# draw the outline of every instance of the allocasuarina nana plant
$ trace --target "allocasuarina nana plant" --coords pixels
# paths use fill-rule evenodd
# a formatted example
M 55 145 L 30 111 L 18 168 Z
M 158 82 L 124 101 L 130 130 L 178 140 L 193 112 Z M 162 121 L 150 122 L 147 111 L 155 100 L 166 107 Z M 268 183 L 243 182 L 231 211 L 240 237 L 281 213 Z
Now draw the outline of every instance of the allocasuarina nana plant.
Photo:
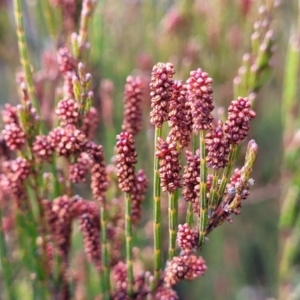
M 82 234 L 82 247 L 98 279 L 96 286 L 98 299 L 179 299 L 174 287 L 182 280 L 191 281 L 207 273 L 207 265 L 200 253 L 210 233 L 224 222 L 232 220 L 232 216 L 240 213 L 243 201 L 248 197 L 250 188 L 254 182 L 250 175 L 259 148 L 254 140 L 249 140 L 243 167 L 233 170 L 237 151 L 248 136 L 251 121 L 256 115 L 246 97 L 241 96 L 231 102 L 226 120 L 217 120 L 214 113 L 213 80 L 203 69 L 192 70 L 186 82 L 174 79 L 175 69 L 172 63 L 158 63 L 153 67 L 150 84 L 151 111 L 150 120 L 154 130 L 153 149 L 153 181 L 147 178 L 145 170 L 137 168 L 143 157 L 136 146 L 136 137 L 143 128 L 142 114 L 145 83 L 140 77 L 128 76 L 125 86 L 122 131 L 116 137 L 115 155 L 107 166 L 103 148 L 97 141 L 96 132 L 99 115 L 94 103 L 93 82 L 86 59 L 89 47 L 88 40 L 88 26 L 96 1 L 83 0 L 78 33 L 74 33 L 60 45 L 51 58 L 52 70 L 51 78 L 46 78 L 55 86 L 57 102 L 49 104 L 51 109 L 45 112 L 42 99 L 49 87 L 38 83 L 30 65 L 23 26 L 21 1 L 15 0 L 14 5 L 22 70 L 17 77 L 17 85 L 20 95 L 20 104 L 16 106 L 6 104 L 2 111 L 3 128 L 0 141 L 1 164 L 0 241 L 1 272 L 8 299 L 19 299 L 13 284 L 19 273 L 30 278 L 32 299 L 77 299 L 85 281 L 80 272 L 88 272 L 85 265 L 79 273 L 77 266 L 73 264 L 73 238 L 79 230 Z M 142 204 L 148 200 L 152 205 L 153 237 L 152 270 L 135 254 L 140 246 L 138 235 L 142 217 L 146 216 Z M 162 221 L 162 203 L 168 194 L 168 229 Z M 16 260 L 23 270 L 13 268 L 12 250 L 18 253 Z M 167 250 L 162 240 L 162 232 L 168 230 Z M 4 216 L 12 223 L 4 229 Z M 153 188 L 152 196 L 146 193 L 151 184 Z M 188 204 L 184 210 L 178 208 L 183 203 Z M 183 214 L 187 221 L 180 223 Z M 85 300 L 90 297 L 86 291 Z

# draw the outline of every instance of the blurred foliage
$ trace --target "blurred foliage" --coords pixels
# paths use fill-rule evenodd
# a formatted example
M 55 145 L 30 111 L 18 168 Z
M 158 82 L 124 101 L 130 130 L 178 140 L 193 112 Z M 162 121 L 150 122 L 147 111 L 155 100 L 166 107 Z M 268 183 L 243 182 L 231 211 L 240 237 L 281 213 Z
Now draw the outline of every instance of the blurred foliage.
M 92 23 L 90 35 L 91 46 L 89 67 L 92 71 L 95 94 L 99 95 L 99 80 L 110 79 L 113 83 L 113 120 L 114 128 L 107 128 L 103 118 L 98 138 L 103 144 L 106 151 L 106 157 L 111 157 L 116 133 L 121 130 L 123 89 L 126 77 L 131 73 L 148 76 L 153 64 L 159 61 L 171 61 L 177 71 L 175 77 L 186 79 L 190 70 L 200 67 L 207 71 L 214 80 L 214 95 L 217 105 L 226 107 L 233 98 L 233 79 L 242 63 L 243 54 L 250 50 L 250 38 L 258 13 L 258 6 L 265 1 L 237 0 L 193 0 L 174 1 L 170 0 L 128 0 L 120 1 L 99 1 Z M 245 204 L 241 216 L 234 219 L 234 225 L 227 224 L 214 232 L 202 253 L 210 270 L 193 285 L 183 284 L 178 287 L 182 299 L 219 299 L 258 300 L 277 296 L 278 242 L 278 234 L 277 225 L 279 212 L 280 174 L 283 129 L 281 122 L 281 99 L 286 46 L 291 29 L 297 25 L 297 1 L 288 0 L 283 2 L 276 11 L 273 23 L 276 39 L 276 50 L 271 63 L 274 68 L 274 75 L 257 95 L 255 107 L 257 117 L 252 124 L 250 137 L 255 138 L 260 148 L 258 159 L 254 169 L 255 187 L 250 198 Z M 11 1 L 0 1 L 0 104 L 8 102 L 16 103 L 15 74 L 19 65 Z M 31 59 L 35 70 L 39 69 L 42 63 L 40 59 L 45 52 L 55 48 L 61 41 L 53 41 L 48 33 L 42 6 L 46 1 L 26 0 L 24 7 L 25 24 Z M 141 156 L 143 167 L 148 168 L 150 154 L 146 152 L 148 140 L 142 135 L 139 139 L 139 153 L 147 153 Z M 19 288 L 20 295 L 28 294 L 25 281 Z M 152 138 L 152 133 L 149 129 L 148 138 Z

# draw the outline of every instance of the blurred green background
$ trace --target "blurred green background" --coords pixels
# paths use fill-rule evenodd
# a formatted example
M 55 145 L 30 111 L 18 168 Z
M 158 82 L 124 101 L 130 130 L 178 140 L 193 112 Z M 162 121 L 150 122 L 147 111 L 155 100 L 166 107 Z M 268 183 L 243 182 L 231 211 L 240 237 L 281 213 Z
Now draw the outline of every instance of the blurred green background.
M 123 111 L 123 89 L 126 77 L 130 74 L 149 76 L 152 66 L 159 61 L 171 61 L 177 70 L 175 78 L 186 80 L 190 70 L 200 67 L 207 71 L 213 79 L 214 98 L 217 105 L 226 109 L 233 97 L 233 81 L 242 63 L 243 54 L 250 50 L 250 41 L 253 25 L 258 17 L 258 7 L 266 1 L 236 0 L 187 0 L 181 1 L 149 0 L 100 1 L 92 21 L 90 36 L 91 48 L 89 60 L 96 95 L 100 95 L 100 81 L 109 80 L 114 84 L 113 93 L 112 120 L 102 119 L 98 136 L 105 148 L 107 157 L 112 156 L 116 133 L 120 131 Z M 249 136 L 257 141 L 260 149 L 253 176 L 255 185 L 248 200 L 244 204 L 241 215 L 234 218 L 233 224 L 227 223 L 214 231 L 202 253 L 208 265 L 208 272 L 195 283 L 184 283 L 177 288 L 182 299 L 216 299 L 259 300 L 276 298 L 278 285 L 279 239 L 278 222 L 280 208 L 281 188 L 282 143 L 283 129 L 281 119 L 281 111 L 283 78 L 286 50 L 291 30 L 297 28 L 297 1 L 285 0 L 276 10 L 271 26 L 274 32 L 276 48 L 271 63 L 273 74 L 259 92 L 255 104 L 257 116 L 252 123 L 252 128 Z M 18 99 L 15 83 L 15 74 L 19 66 L 17 46 L 11 1 L 1 0 L 0 5 L 0 99 L 1 106 L 6 102 L 17 103 Z M 56 47 L 58 41 L 53 41 L 47 33 L 46 24 L 41 12 L 43 0 L 28 0 L 24 2 L 25 27 L 30 50 L 30 54 L 35 70 L 42 68 L 42 55 Z M 151 133 L 140 137 L 139 149 L 141 165 L 151 174 L 149 156 L 143 155 L 149 141 L 145 137 L 151 138 Z M 149 111 L 149 97 L 145 97 L 145 112 Z M 104 115 L 109 115 L 110 109 L 101 104 Z M 149 132 L 148 118 L 145 116 L 145 130 Z M 111 120 L 115 126 L 106 128 Z M 150 209 L 144 212 L 151 213 Z

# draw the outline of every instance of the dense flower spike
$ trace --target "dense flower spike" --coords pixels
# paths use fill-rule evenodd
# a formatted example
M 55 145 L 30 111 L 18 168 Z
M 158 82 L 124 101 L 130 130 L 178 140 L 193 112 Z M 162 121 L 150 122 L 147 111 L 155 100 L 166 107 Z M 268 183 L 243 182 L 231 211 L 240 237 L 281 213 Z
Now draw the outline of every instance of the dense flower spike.
M 7 124 L 2 131 L 2 134 L 8 148 L 13 151 L 16 150 L 20 150 L 23 146 L 25 143 L 25 134 L 23 130 L 15 123 L 10 123 L 12 124 Z
M 145 173 L 143 170 L 139 170 L 135 177 L 135 183 L 132 190 L 131 199 L 131 209 L 132 223 L 135 224 L 141 219 L 141 209 L 142 203 L 145 197 L 145 195 L 148 185 L 148 181 Z
M 183 224 L 179 224 L 178 226 L 177 239 L 177 243 L 178 245 L 185 254 L 189 254 L 191 251 L 197 247 L 199 239 L 199 235 L 198 231 L 191 229 L 187 223 Z
M 185 255 L 181 256 L 175 256 L 172 260 L 168 262 L 168 265 L 166 269 L 166 274 L 164 280 L 166 287 L 170 287 L 177 284 L 182 279 L 188 280 L 192 280 L 204 274 L 207 268 L 205 262 L 202 257 L 198 257 L 194 255 Z
M 76 163 L 70 165 L 69 168 L 69 178 L 71 182 L 75 183 L 86 182 L 86 176 L 89 169 L 92 165 L 92 161 L 88 154 L 85 152 L 84 152 L 79 155 L 79 156 Z
M 173 89 L 172 84 L 173 86 L 173 80 L 172 78 L 175 73 L 174 66 L 170 63 L 158 63 L 153 67 L 150 85 L 151 106 L 152 110 L 150 114 L 150 120 L 151 124 L 155 125 L 156 127 L 161 128 L 163 123 L 168 120 L 168 113 L 169 101 L 172 96 Z
M 97 128 L 99 121 L 99 116 L 97 111 L 95 107 L 91 107 L 88 112 L 84 115 L 83 119 L 83 123 L 81 129 L 88 139 L 93 139 L 95 136 Z
M 98 272 L 101 270 L 101 253 L 100 242 L 99 223 L 100 225 L 99 219 L 94 217 L 94 216 L 87 213 L 82 215 L 81 215 L 79 219 L 79 226 L 81 231 L 82 231 L 84 242 L 84 249 L 87 256 L 89 260 L 90 261 L 94 264 Z
M 59 69 L 61 73 L 71 72 L 75 71 L 76 65 L 76 61 L 72 55 L 67 47 L 60 47 L 57 54 L 57 61 L 59 65 Z
M 137 161 L 137 154 L 135 150 L 135 144 L 132 135 L 126 132 L 122 132 L 121 134 L 117 135 L 117 140 L 116 149 L 117 153 L 116 157 L 117 167 L 117 174 L 119 182 L 119 188 L 124 192 L 132 192 L 135 181 L 135 165 Z
M 4 124 L 9 124 L 14 123 L 18 124 L 17 108 L 14 106 L 9 105 L 11 104 L 6 104 L 5 107 L 6 108 L 2 110 L 2 117 Z
M 40 135 L 38 136 L 36 136 L 36 138 L 33 144 L 33 148 L 32 146 L 33 152 L 37 158 L 44 161 L 48 161 L 51 157 L 54 151 L 54 149 L 51 145 L 50 140 L 48 136 Z
M 251 108 L 250 102 L 245 98 L 240 97 L 236 100 L 233 100 L 230 105 L 228 109 L 228 118 L 224 125 L 224 130 L 228 137 L 230 144 L 240 144 L 244 140 L 248 133 L 250 127 L 249 124 L 250 120 L 254 118 L 256 114 Z
M 101 145 L 97 145 L 97 144 L 93 142 L 90 142 L 85 145 L 85 150 L 89 155 L 94 162 L 94 163 L 91 170 L 91 187 L 94 199 L 98 201 L 104 201 L 105 197 L 105 193 L 108 188 L 108 180 L 106 170 L 104 155 L 103 149 Z
M 56 151 L 58 155 L 65 156 L 70 156 L 68 155 L 79 153 L 83 151 L 86 143 L 86 136 L 80 130 L 76 129 L 76 127 L 72 125 L 68 125 L 65 127 L 58 127 L 53 130 L 49 133 L 49 138 L 51 147 L 55 148 Z
M 186 84 L 188 92 L 188 99 L 191 110 L 193 122 L 193 131 L 202 130 L 206 130 L 210 129 L 213 118 L 211 113 L 214 108 L 212 95 L 213 91 L 211 87 L 213 80 L 209 77 L 207 73 L 202 71 L 202 69 L 198 69 L 195 71 L 190 71 L 190 78 L 188 79 Z
M 76 125 L 79 119 L 79 104 L 74 99 L 70 99 L 66 98 L 58 102 L 57 108 L 55 112 L 58 117 L 60 121 L 60 126 L 65 126 L 69 124 L 74 125 Z
M 57 246 L 59 255 L 60 255 L 66 259 L 69 253 L 70 245 L 71 232 L 72 228 L 71 224 L 72 220 L 72 201 L 68 196 L 64 195 L 55 199 L 53 202 L 47 200 L 43 200 L 43 205 L 45 212 L 46 218 L 51 232 Z
M 166 141 L 158 137 L 156 155 L 159 159 L 160 168 L 159 169 L 159 175 L 161 179 L 161 186 L 163 191 L 167 191 L 171 193 L 182 186 L 181 181 L 181 174 L 180 176 L 181 167 L 179 161 L 179 152 L 178 154 L 176 143 L 171 141 L 168 137 Z
M 127 287 L 127 268 L 125 263 L 121 261 L 113 267 L 113 280 L 115 287 L 116 291 L 119 293 L 122 291 L 126 293 Z M 120 299 L 118 298 L 113 298 L 116 299 Z
M 200 172 L 200 161 L 199 148 L 194 155 L 191 151 L 187 150 L 186 153 L 186 157 L 187 163 L 185 167 L 184 166 L 183 181 L 183 185 L 184 187 L 182 193 L 185 201 L 193 203 L 194 209 L 196 213 L 199 209 L 199 205 L 197 200 L 199 193 L 199 191 L 195 189 L 199 184 Z
M 91 186 L 92 192 L 94 199 L 101 202 L 104 201 L 105 197 L 105 193 L 108 187 L 108 184 L 106 171 L 105 167 L 104 160 L 102 162 L 98 162 L 94 164 L 91 170 Z
M 170 100 L 169 105 L 168 124 L 171 128 L 169 134 L 170 139 L 174 141 L 178 142 L 181 147 L 187 147 L 191 139 L 192 129 L 192 119 L 190 107 L 187 101 L 187 93 L 186 86 L 183 85 L 181 81 L 174 81 L 173 87 L 173 91 L 172 96 Z
M 73 76 L 75 76 L 75 73 L 69 71 L 63 74 L 64 76 L 63 92 L 63 96 L 69 99 L 75 99 L 74 90 L 73 80 Z
M 159 288 L 155 296 L 155 300 L 179 300 L 179 296 L 177 294 L 173 289 L 165 287 L 164 288 L 163 286 Z
M 219 121 L 217 126 L 211 131 L 206 134 L 205 140 L 205 144 L 207 152 L 206 162 L 207 166 L 208 167 L 217 170 L 225 167 L 228 161 L 228 155 L 230 151 L 229 142 L 228 144 L 228 139 L 223 130 L 223 125 L 221 121 Z
M 95 202 L 82 199 L 80 196 L 77 195 L 73 197 L 72 196 L 70 209 L 72 217 L 72 218 L 76 218 L 81 216 L 84 214 L 88 214 L 92 216 L 94 217 L 92 218 L 98 218 L 99 220 L 99 210 L 98 206 Z
M 124 94 L 124 108 L 123 119 L 122 130 L 131 134 L 134 136 L 142 129 L 142 106 L 141 108 L 142 100 L 142 80 L 138 77 L 135 78 L 131 76 L 127 76 Z
M 15 160 L 4 161 L 2 164 L 3 175 L 1 178 L 1 185 L 2 189 L 8 193 L 13 195 L 15 198 L 20 199 L 23 195 L 25 191 L 24 182 L 28 177 L 30 173 L 30 166 L 29 162 L 25 159 L 18 156 Z

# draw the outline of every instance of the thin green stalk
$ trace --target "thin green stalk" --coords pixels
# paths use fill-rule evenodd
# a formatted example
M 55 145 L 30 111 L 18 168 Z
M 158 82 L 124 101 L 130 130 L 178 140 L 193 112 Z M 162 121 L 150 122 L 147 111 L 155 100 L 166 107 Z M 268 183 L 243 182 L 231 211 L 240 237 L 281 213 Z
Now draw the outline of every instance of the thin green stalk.
M 109 265 L 108 247 L 107 236 L 107 221 L 106 204 L 105 202 L 101 204 L 100 209 L 101 234 L 101 243 L 102 253 L 101 251 L 102 259 L 102 272 L 101 277 L 102 275 L 104 283 L 103 296 L 103 300 L 109 300 L 110 298 L 110 286 Z
M 2 219 L 3 217 L 2 210 L 0 207 L 0 255 L 1 263 L 2 275 L 3 281 L 5 285 L 9 299 L 12 300 L 17 299 L 14 290 L 12 283 L 12 268 L 10 265 L 8 258 L 8 254 L 7 247 L 5 239 L 5 237 L 2 225 Z
M 199 230 L 199 248 L 203 246 L 205 242 L 205 238 L 208 221 L 208 204 L 206 192 L 207 188 L 206 184 L 207 176 L 206 158 L 205 145 L 205 132 L 204 130 L 200 130 L 200 182 L 200 209 Z
M 57 30 L 56 29 L 56 22 L 52 8 L 50 5 L 49 0 L 42 0 L 40 1 L 39 2 L 41 7 L 41 11 L 45 21 L 47 31 L 53 40 L 53 42 L 56 35 Z
M 284 244 L 282 255 L 279 266 L 279 276 L 280 280 L 279 293 L 280 297 L 278 298 L 281 300 L 286 299 L 288 292 L 286 289 L 287 284 L 289 283 L 290 279 L 291 266 L 293 266 L 296 255 L 297 257 L 300 241 L 300 216 L 298 216 L 296 223 L 293 229 L 293 231 L 291 235 L 286 241 Z
M 238 146 L 234 144 L 232 144 L 230 150 L 228 163 L 223 172 L 220 186 L 218 192 L 218 196 L 216 209 L 219 206 L 222 200 L 225 190 L 227 184 L 231 174 L 233 167 L 234 163 L 237 153 Z
M 193 225 L 193 209 L 192 204 L 190 201 L 188 204 L 186 216 L 186 224 L 187 222 L 190 227 Z
M 131 207 L 131 197 L 130 193 L 125 193 L 126 202 L 125 207 L 125 225 L 126 245 L 126 255 L 127 275 L 127 279 L 128 283 L 127 292 L 129 297 L 133 297 L 133 286 L 134 282 L 133 269 L 133 255 L 132 250 L 133 246 L 132 239 L 132 228 Z
M 160 179 L 158 171 L 159 167 L 159 160 L 155 155 L 157 140 L 162 134 L 162 128 L 157 128 L 156 126 L 155 130 L 155 134 L 154 157 L 154 181 L 153 190 L 153 211 L 154 215 L 153 217 L 154 221 L 153 225 L 154 235 L 154 276 L 156 284 L 160 280 L 160 276 L 162 260 L 161 243 L 161 210 L 160 193 L 161 195 Z
M 176 237 L 177 218 L 176 213 L 176 203 L 175 192 L 171 192 L 173 193 L 169 193 L 169 206 L 168 210 L 169 226 L 169 244 L 168 257 L 170 261 L 175 255 Z
M 18 45 L 20 56 L 20 60 L 23 70 L 25 74 L 25 79 L 29 95 L 32 102 L 38 113 L 40 113 L 40 109 L 39 104 L 37 100 L 33 81 L 32 70 L 30 65 L 28 51 L 26 42 L 24 29 L 23 24 L 23 20 L 21 0 L 14 0 L 14 11 L 16 26 L 17 37 L 18 41 Z
M 218 170 L 214 170 L 212 176 L 212 183 L 210 191 L 209 199 L 208 204 L 209 202 L 209 212 L 210 216 L 216 209 L 218 204 L 218 182 L 219 174 Z
M 299 66 L 300 56 L 298 36 L 294 34 L 290 39 L 289 45 L 287 51 L 285 62 L 284 79 L 283 88 L 283 92 L 282 99 L 283 97 L 282 108 L 282 121 L 285 127 L 284 130 L 284 136 L 285 140 L 290 140 L 294 132 L 295 124 L 297 120 L 294 113 L 294 108 L 298 101 L 297 94 L 297 82 Z

